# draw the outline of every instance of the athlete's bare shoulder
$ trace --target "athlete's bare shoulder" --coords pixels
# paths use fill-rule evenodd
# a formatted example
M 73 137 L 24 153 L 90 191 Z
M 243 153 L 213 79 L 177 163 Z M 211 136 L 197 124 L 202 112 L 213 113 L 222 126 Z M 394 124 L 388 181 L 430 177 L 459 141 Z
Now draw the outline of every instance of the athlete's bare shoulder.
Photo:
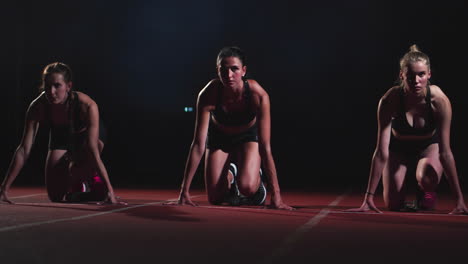
M 47 103 L 47 99 L 45 93 L 46 92 L 42 92 L 31 102 L 30 107 L 39 107 Z
M 262 96 L 267 95 L 267 92 L 265 90 L 256 80 L 252 79 L 248 79 L 247 81 L 251 90 L 253 94 L 258 94 L 256 95 Z
M 248 79 L 247 81 L 249 85 L 252 95 L 252 100 L 255 105 L 259 106 L 263 103 L 261 102 L 269 102 L 269 96 L 265 89 L 255 80 L 253 79 Z
M 446 95 L 439 86 L 435 85 L 430 85 L 431 99 L 432 100 L 440 100 L 440 99 L 444 100 L 448 97 Z
M 443 108 L 450 107 L 450 101 L 446 94 L 443 92 L 441 88 L 435 85 L 430 85 L 431 97 L 431 101 L 435 107 L 436 110 Z
M 76 91 L 75 94 L 76 95 L 79 102 L 83 104 L 88 105 L 88 106 L 96 103 L 91 97 L 86 94 L 85 93 Z
M 221 81 L 218 79 L 212 79 L 202 88 L 198 95 L 198 102 L 202 104 L 207 105 L 214 104 L 216 101 L 217 96 L 218 98 L 219 86 L 222 85 Z
M 46 97 L 45 92 L 41 92 L 30 104 L 28 108 L 27 113 L 28 118 L 39 120 L 41 120 L 44 114 L 45 107 L 48 102 Z
M 398 98 L 400 93 L 400 89 L 403 89 L 399 86 L 394 86 L 390 88 L 386 91 L 386 93 L 382 96 L 381 100 L 386 102 L 388 103 L 393 102 Z
M 400 103 L 399 97 L 402 89 L 400 86 L 394 86 L 390 88 L 386 91 L 386 92 L 381 98 L 379 102 L 378 108 L 381 114 L 382 113 L 387 113 L 393 115 L 396 111 L 396 110 Z
M 214 93 L 216 93 L 218 89 L 217 88 L 221 85 L 222 85 L 221 81 L 218 79 L 212 79 L 203 87 L 199 93 L 199 96 L 205 96 Z

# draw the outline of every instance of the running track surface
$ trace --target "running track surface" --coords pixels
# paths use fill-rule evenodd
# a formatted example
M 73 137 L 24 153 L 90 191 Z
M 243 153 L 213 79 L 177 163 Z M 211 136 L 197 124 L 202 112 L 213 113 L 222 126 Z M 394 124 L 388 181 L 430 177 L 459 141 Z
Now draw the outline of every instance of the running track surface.
M 292 191 L 283 192 L 283 200 L 296 208 L 293 212 L 267 209 L 260 207 L 233 207 L 208 205 L 204 190 L 193 190 L 191 194 L 200 207 L 162 205 L 165 201 L 177 199 L 178 190 L 117 189 L 116 194 L 129 204 L 119 206 L 88 204 L 52 203 L 48 201 L 44 188 L 11 188 L 10 196 L 16 205 L 0 204 L 0 263 L 45 263 L 49 264 L 90 263 L 233 263 L 438 263 L 452 262 L 466 263 L 468 254 L 468 216 L 447 215 L 454 205 L 450 195 L 440 196 L 436 211 L 421 213 L 386 212 L 382 214 L 370 213 L 349 213 L 342 210 L 359 206 L 362 198 L 361 194 L 346 191 L 315 193 Z M 383 210 L 383 201 L 376 197 L 377 205 Z

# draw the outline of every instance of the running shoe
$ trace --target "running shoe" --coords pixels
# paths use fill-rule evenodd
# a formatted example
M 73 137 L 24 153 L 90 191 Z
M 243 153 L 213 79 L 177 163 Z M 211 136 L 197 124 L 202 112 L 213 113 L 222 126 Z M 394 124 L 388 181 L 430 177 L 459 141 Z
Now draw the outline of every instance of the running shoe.
M 231 183 L 230 181 L 231 186 L 227 195 L 225 199 L 225 201 L 228 205 L 235 206 L 239 206 L 241 201 L 240 191 L 239 191 L 236 179 L 237 175 L 237 167 L 234 163 L 230 163 L 229 166 L 229 170 L 233 176 Z
M 250 205 L 255 206 L 264 205 L 266 199 L 267 193 L 266 188 L 263 182 L 261 180 L 260 185 L 256 193 L 251 196 L 247 197 L 243 197 L 241 200 L 241 204 L 244 205 Z
M 418 207 L 422 210 L 434 210 L 437 200 L 437 196 L 436 192 L 420 192 L 417 199 L 418 205 Z

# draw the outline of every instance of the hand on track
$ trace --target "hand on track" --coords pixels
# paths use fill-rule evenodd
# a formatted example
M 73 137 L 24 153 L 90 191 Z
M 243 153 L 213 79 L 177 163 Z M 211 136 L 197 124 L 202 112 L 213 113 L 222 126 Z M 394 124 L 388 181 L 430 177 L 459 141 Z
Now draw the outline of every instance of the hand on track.
M 452 210 L 449 214 L 460 215 L 468 215 L 468 210 L 464 203 L 463 202 L 459 202 L 459 204 L 458 202 L 456 208 Z
M 96 204 L 101 205 L 109 205 L 107 204 L 116 205 L 128 205 L 128 203 L 123 201 L 119 201 L 117 197 L 113 194 L 108 193 L 108 195 L 106 199 L 103 201 Z
M 377 208 L 374 203 L 373 199 L 369 198 L 365 199 L 360 208 L 353 208 L 345 210 L 343 211 L 350 212 L 363 212 L 374 211 L 378 213 L 382 213 L 382 211 Z
M 182 194 L 178 197 L 180 198 L 176 201 L 170 201 L 168 202 L 162 204 L 164 205 L 183 205 L 198 206 L 198 204 L 192 201 L 189 194 Z
M 271 203 L 267 208 L 271 209 L 288 210 L 294 210 L 296 209 L 290 206 L 285 204 L 281 199 L 273 198 L 272 197 Z
M 15 203 L 11 201 L 8 196 L 7 192 L 0 188 L 0 202 L 4 203 L 13 204 Z

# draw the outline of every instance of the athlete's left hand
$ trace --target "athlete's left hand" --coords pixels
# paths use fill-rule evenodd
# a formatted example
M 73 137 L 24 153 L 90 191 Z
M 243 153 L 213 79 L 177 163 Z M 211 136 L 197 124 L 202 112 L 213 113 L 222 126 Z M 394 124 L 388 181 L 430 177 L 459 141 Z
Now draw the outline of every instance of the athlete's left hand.
M 277 197 L 272 197 L 270 206 L 268 207 L 272 209 L 289 210 L 294 210 L 296 209 L 292 207 L 288 205 L 287 205 L 283 202 L 281 198 Z
M 448 214 L 461 215 L 459 214 L 468 215 L 468 210 L 463 201 L 459 201 L 456 206 L 454 210 L 453 210 Z

